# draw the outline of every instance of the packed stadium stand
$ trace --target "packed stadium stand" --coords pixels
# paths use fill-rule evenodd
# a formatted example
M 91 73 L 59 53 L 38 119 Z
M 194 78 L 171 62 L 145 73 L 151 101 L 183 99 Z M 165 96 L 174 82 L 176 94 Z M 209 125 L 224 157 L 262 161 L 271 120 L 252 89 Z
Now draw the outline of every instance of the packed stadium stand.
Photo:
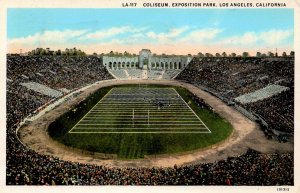
M 49 57 L 45 56 L 41 57 L 31 56 L 15 56 L 7 58 L 7 88 L 6 86 L 7 94 L 7 123 L 8 127 L 12 126 L 11 123 L 19 120 L 18 122 L 38 108 L 49 101 L 73 90 L 95 82 L 101 80 L 112 79 L 113 77 L 109 74 L 105 68 L 100 65 L 101 59 L 94 57 Z
M 95 82 L 114 78 L 101 63 L 101 58 L 89 56 L 88 57 L 44 56 L 7 56 L 7 79 L 6 88 L 7 92 L 6 101 L 7 105 L 6 174 L 6 185 L 13 185 L 294 185 L 293 177 L 294 158 L 292 153 L 278 154 L 264 154 L 251 150 L 242 155 L 211 163 L 163 168 L 112 168 L 66 161 L 47 155 L 40 154 L 23 145 L 17 137 L 16 130 L 22 120 L 43 105 L 73 90 Z M 190 64 L 178 75 L 176 79 L 207 88 L 229 101 L 233 101 L 237 97 L 263 88 L 271 84 L 280 85 L 289 88 L 277 94 L 256 102 L 240 104 L 245 108 L 258 114 L 273 128 L 284 132 L 293 133 L 293 90 L 294 64 L 292 60 L 282 61 L 273 61 L 251 58 L 244 59 L 238 58 L 194 58 Z M 179 71 L 170 72 L 157 70 L 149 73 L 148 78 L 170 78 L 176 75 Z M 127 69 L 127 73 L 121 71 L 112 73 L 117 76 L 141 78 L 142 75 L 139 70 L 133 70 Z
M 293 136 L 294 130 L 294 62 L 293 58 L 281 58 L 276 60 L 265 58 L 194 58 L 188 66 L 175 78 L 179 80 L 185 81 L 202 88 L 218 97 L 231 105 L 235 104 L 245 109 L 260 119 L 269 130 L 265 131 L 274 133 L 283 132 L 288 135 Z

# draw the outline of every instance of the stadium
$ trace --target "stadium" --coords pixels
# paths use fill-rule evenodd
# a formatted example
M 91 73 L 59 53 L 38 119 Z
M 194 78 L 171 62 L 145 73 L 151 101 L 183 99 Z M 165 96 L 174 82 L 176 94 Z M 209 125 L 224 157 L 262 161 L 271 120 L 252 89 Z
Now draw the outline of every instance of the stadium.
M 68 186 L 75 185 L 86 190 L 94 186 L 101 191 L 107 187 L 128 185 L 138 189 L 144 186 L 161 186 L 155 188 L 181 186 L 186 191 L 210 191 L 216 188 L 224 192 L 250 185 L 248 192 L 261 190 L 292 191 L 297 188 L 295 164 L 295 93 L 295 55 L 297 38 L 294 34 L 296 24 L 294 20 L 296 11 L 290 8 L 266 9 L 251 8 L 243 9 L 236 7 L 221 9 L 217 8 L 205 9 L 197 7 L 187 9 L 161 8 L 103 8 L 110 3 L 99 6 L 90 4 L 80 8 L 74 3 L 71 8 L 58 8 L 61 4 L 42 5 L 37 1 L 31 4 L 36 8 L 16 8 L 10 6 L 2 10 L 6 26 L 3 50 L 6 54 L 2 62 L 6 77 L 6 131 L 5 184 L 4 191 L 34 189 L 38 186 Z M 56 187 L 37 187 L 44 190 L 57 191 Z
M 294 185 L 294 53 L 282 56 L 252 57 L 246 55 L 234 56 L 191 55 L 183 56 L 153 55 L 149 49 L 142 49 L 138 56 L 88 55 L 53 55 L 51 50 L 44 50 L 45 55 L 36 54 L 41 49 L 37 49 L 28 56 L 14 55 L 7 55 L 7 98 L 6 185 Z

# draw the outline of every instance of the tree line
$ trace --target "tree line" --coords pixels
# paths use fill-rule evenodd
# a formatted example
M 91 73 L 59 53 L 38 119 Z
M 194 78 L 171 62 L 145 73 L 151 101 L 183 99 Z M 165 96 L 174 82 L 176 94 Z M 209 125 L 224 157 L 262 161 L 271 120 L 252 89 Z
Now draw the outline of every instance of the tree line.
M 66 48 L 64 51 L 60 49 L 54 51 L 49 48 L 43 49 L 45 48 L 37 48 L 33 50 L 28 52 L 28 55 L 55 55 L 76 56 L 86 56 L 87 54 L 79 49 L 76 49 L 76 47 L 72 48 Z M 251 56 L 248 52 L 243 52 L 243 53 L 239 55 L 233 52 L 234 53 L 225 53 L 227 52 L 211 54 L 213 53 L 204 53 L 200 52 L 196 55 L 193 56 L 200 57 L 257 57 L 261 58 L 268 57 L 279 57 L 277 53 L 274 53 L 270 51 L 266 53 L 257 52 L 255 56 Z M 134 53 L 130 53 L 126 51 L 124 53 L 111 51 L 108 53 L 104 53 L 98 54 L 94 51 L 93 55 L 98 56 L 102 56 L 121 57 L 135 57 L 138 55 Z M 284 51 L 281 55 L 281 57 L 294 57 L 294 51 L 292 51 L 288 54 Z M 160 55 L 154 53 L 151 55 L 156 56 L 162 56 L 166 57 L 169 56 L 175 57 L 173 56 L 185 56 L 183 55 L 167 55 L 164 53 Z M 191 53 L 186 55 L 192 57 Z
M 223 54 L 217 53 L 214 55 L 215 54 L 207 53 L 204 54 L 200 52 L 195 56 L 202 57 L 251 57 L 251 56 L 248 52 L 244 52 L 240 55 L 235 54 L 237 53 L 232 53 L 228 54 L 225 52 L 221 53 Z M 258 52 L 256 53 L 255 57 L 263 58 L 264 57 L 278 57 L 278 54 L 269 51 L 268 53 L 264 53 Z M 281 57 L 294 57 L 294 51 L 291 51 L 289 55 L 288 56 L 286 52 L 282 52 Z
M 47 49 L 41 48 L 37 48 L 33 50 L 28 52 L 28 55 L 56 55 L 73 56 L 86 56 L 86 53 L 80 50 L 81 49 L 76 49 L 76 47 L 72 48 L 66 48 L 63 52 L 61 49 L 55 50 L 57 51 L 51 50 L 49 49 L 51 48 L 45 48 Z
M 240 55 L 233 53 L 227 54 L 226 52 L 213 54 L 209 53 L 204 53 L 200 52 L 196 55 L 194 55 L 196 57 L 257 57 L 261 58 L 268 57 L 279 57 L 277 53 L 270 52 L 266 53 L 257 52 L 255 56 L 252 56 L 248 53 L 250 52 L 244 52 Z M 105 54 L 103 53 L 99 55 L 103 56 L 120 57 L 135 57 L 138 55 L 129 53 L 126 50 L 124 53 L 111 51 L 109 53 Z M 185 55 L 167 55 L 164 53 L 160 55 L 154 53 L 151 55 L 156 56 L 161 56 L 165 57 L 172 56 L 172 57 L 177 56 L 187 56 L 192 57 L 193 55 L 189 54 Z M 290 51 L 289 55 L 285 52 L 284 51 L 281 55 L 281 57 L 294 57 L 294 51 Z M 98 55 L 97 53 L 93 53 L 93 55 Z

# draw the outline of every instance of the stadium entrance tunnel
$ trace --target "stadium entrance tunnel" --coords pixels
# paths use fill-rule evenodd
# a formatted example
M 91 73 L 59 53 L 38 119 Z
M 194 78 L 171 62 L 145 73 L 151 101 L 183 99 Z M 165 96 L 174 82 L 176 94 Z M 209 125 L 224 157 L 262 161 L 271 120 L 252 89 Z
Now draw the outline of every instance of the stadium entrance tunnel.
M 225 141 L 233 132 L 233 127 L 227 120 L 218 115 L 210 105 L 206 103 L 204 99 L 200 98 L 183 87 L 178 86 L 155 84 L 149 84 L 145 83 L 117 85 L 103 87 L 90 94 L 85 98 L 74 105 L 66 112 L 50 123 L 48 130 L 49 135 L 56 141 L 74 150 L 99 158 L 138 159 L 149 157 L 155 157 L 161 155 L 169 155 L 202 149 L 209 148 L 215 144 Z

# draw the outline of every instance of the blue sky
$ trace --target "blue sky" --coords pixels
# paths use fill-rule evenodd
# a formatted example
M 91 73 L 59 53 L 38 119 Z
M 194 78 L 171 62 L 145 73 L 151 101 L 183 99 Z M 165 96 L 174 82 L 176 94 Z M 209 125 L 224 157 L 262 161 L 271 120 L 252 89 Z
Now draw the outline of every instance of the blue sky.
M 67 47 L 77 47 L 89 53 L 96 52 L 108 52 L 108 50 L 137 52 L 143 48 L 149 48 L 158 53 L 170 53 L 181 54 L 204 52 L 220 52 L 224 51 L 231 52 L 237 52 L 242 49 L 250 52 L 274 50 L 276 48 L 285 51 L 289 51 L 293 49 L 294 24 L 293 13 L 293 9 L 8 9 L 7 25 L 8 43 L 8 51 L 12 52 L 20 49 L 29 50 L 38 47 L 49 47 L 55 49 L 59 48 L 63 49 Z

